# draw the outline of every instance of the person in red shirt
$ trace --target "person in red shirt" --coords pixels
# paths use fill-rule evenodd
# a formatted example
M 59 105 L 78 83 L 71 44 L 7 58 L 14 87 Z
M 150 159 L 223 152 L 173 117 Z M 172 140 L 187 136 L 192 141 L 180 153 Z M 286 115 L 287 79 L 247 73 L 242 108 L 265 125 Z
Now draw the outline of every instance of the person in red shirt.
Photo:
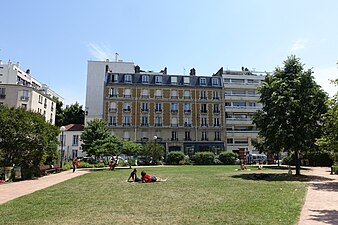
M 157 176 L 152 176 L 148 174 L 144 171 L 142 171 L 141 174 L 141 179 L 143 183 L 158 182 L 163 181 L 167 181 L 160 178 L 155 177 Z

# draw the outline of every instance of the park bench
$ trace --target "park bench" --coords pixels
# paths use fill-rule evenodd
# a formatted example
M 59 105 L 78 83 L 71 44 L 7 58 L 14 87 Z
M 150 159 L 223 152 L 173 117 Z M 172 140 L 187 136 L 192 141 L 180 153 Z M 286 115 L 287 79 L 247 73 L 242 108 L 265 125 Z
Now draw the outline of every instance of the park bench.
M 62 168 L 57 164 L 53 164 L 55 165 L 44 165 L 40 166 L 40 170 L 43 174 L 47 175 L 48 173 L 61 172 L 62 170 Z

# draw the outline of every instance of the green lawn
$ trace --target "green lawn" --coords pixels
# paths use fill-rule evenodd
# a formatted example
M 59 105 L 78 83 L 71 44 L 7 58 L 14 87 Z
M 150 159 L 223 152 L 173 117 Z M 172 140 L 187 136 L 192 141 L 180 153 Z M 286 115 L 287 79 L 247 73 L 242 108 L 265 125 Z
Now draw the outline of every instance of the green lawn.
M 285 175 L 287 171 L 271 169 L 244 171 L 235 171 L 236 166 L 170 166 L 166 167 L 145 168 L 146 172 L 162 178 L 169 178 L 166 182 L 145 184 L 139 183 L 131 183 L 125 182 L 132 170 L 124 169 L 113 171 L 103 170 L 84 175 L 51 187 L 0 205 L 0 224 L 152 224 L 288 224 L 292 225 L 296 223 L 303 203 L 306 190 L 306 183 Z M 254 173 L 270 173 L 269 177 L 263 180 L 255 178 Z M 142 169 L 137 169 L 139 174 Z

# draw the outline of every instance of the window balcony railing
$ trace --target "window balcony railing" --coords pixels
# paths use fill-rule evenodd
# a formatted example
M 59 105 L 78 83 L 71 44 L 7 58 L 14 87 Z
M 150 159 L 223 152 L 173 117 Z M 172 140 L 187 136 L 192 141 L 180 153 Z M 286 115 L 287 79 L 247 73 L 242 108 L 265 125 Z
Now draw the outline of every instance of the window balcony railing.
M 141 98 L 146 99 L 150 98 L 149 97 L 149 95 L 141 95 Z
M 204 113 L 208 113 L 208 111 L 206 110 L 202 110 L 199 112 Z
M 155 95 L 155 99 L 162 99 L 162 96 L 157 95 L 156 97 Z
M 220 113 L 220 110 L 213 110 L 213 113 Z
M 110 94 L 109 97 L 114 98 L 118 97 L 117 96 L 117 94 Z
M 108 125 L 111 127 L 115 126 L 114 127 L 118 124 L 114 123 L 110 123 Z
M 173 109 L 172 108 L 171 113 L 178 113 L 178 110 L 177 109 Z
M 178 124 L 171 124 L 171 127 L 178 127 Z
M 144 108 L 140 110 L 143 112 L 148 112 L 150 110 L 148 109 Z
M 206 124 L 201 124 L 201 127 L 208 127 L 208 125 Z
M 171 96 L 171 99 L 178 99 L 178 96 Z
M 143 123 L 142 122 L 141 127 L 149 127 L 149 124 L 145 123 Z
M 117 109 L 115 108 L 109 108 L 109 112 L 111 112 L 112 113 L 117 111 Z
M 131 98 L 131 95 L 123 95 L 124 98 Z
M 162 123 L 155 123 L 155 127 L 162 127 Z
M 205 100 L 208 98 L 205 96 L 200 96 L 200 99 Z
M 201 141 L 208 141 L 208 138 L 202 138 Z
M 28 101 L 29 97 L 27 96 L 21 96 L 20 100 L 21 98 L 21 101 Z
M 155 113 L 162 113 L 162 109 L 155 109 Z
M 123 127 L 130 127 L 130 123 L 123 123 Z
M 186 141 L 190 141 L 193 140 L 189 137 L 185 137 L 184 141 L 185 140 Z
M 171 138 L 171 141 L 178 141 L 180 139 L 176 138 Z
M 184 127 L 191 127 L 193 125 L 190 123 L 184 123 Z
M 191 99 L 191 96 L 184 96 L 184 99 Z
M 191 112 L 190 108 L 189 110 L 184 110 L 185 115 L 186 114 L 190 114 Z
M 130 112 L 132 110 L 129 108 L 125 109 L 122 110 L 125 112 Z
M 221 141 L 221 139 L 219 138 L 215 138 L 214 141 Z

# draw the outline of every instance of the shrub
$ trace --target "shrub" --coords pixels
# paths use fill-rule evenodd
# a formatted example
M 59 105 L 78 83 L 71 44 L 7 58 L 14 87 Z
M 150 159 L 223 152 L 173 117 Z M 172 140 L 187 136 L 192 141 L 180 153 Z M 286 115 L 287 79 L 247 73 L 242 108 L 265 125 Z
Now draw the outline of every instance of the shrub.
M 184 165 L 184 161 L 185 157 L 183 153 L 184 152 L 178 151 L 171 151 L 173 152 L 169 152 L 167 159 L 167 164 L 176 164 L 174 165 L 180 164 L 180 160 L 181 162 L 182 160 Z
M 202 165 L 210 165 L 214 164 L 214 153 L 212 152 L 198 152 L 197 154 L 196 152 L 194 159 L 195 157 L 195 164 Z
M 335 163 L 332 167 L 332 171 L 334 174 L 338 174 L 338 162 L 336 165 Z
M 105 164 L 102 162 L 98 162 L 100 163 L 96 163 L 95 166 L 97 168 L 101 168 L 105 167 Z
M 85 162 L 80 162 L 78 168 L 93 168 L 94 166 L 94 164 L 92 164 Z
M 221 164 L 230 165 L 234 165 L 236 164 L 236 160 L 238 157 L 238 155 L 232 152 L 221 152 L 219 155 L 219 160 L 223 163 Z

